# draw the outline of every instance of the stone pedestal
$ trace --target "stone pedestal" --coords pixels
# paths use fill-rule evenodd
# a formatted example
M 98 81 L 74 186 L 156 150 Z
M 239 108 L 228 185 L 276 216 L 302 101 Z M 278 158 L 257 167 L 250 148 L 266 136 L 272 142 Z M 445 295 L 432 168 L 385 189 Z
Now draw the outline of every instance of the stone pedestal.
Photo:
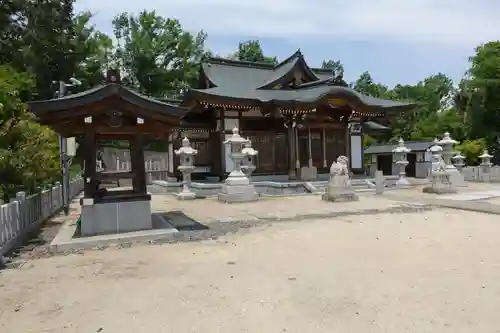
M 456 193 L 457 189 L 455 188 L 450 180 L 450 176 L 447 171 L 443 170 L 439 170 L 432 172 L 431 177 L 431 183 L 423 188 L 423 193 L 445 194 Z
M 182 191 L 177 195 L 177 199 L 180 200 L 193 200 L 196 198 L 196 194 L 189 189 L 187 189 L 183 187 Z
M 245 202 L 258 201 L 258 195 L 253 184 L 251 184 L 248 178 L 240 171 L 236 172 L 233 170 L 227 178 L 222 186 L 218 195 L 218 200 L 224 202 L 228 203 Z
M 375 173 L 375 188 L 376 194 L 383 194 L 385 187 L 385 178 L 382 171 L 380 170 L 376 170 Z
M 300 168 L 300 180 L 305 181 L 313 181 L 317 179 L 317 168 L 314 166 L 310 167 L 306 166 L 304 166 Z
M 218 200 L 227 203 L 258 201 L 258 195 L 255 188 L 246 175 L 242 172 L 241 167 L 242 161 L 248 156 L 243 153 L 243 145 L 249 141 L 241 137 L 237 128 L 233 128 L 233 135 L 223 143 L 230 146 L 231 151 L 230 155 L 233 162 L 233 169 L 226 179 L 224 184 L 222 185 L 218 196 Z
M 81 235 L 85 237 L 106 234 L 120 233 L 152 229 L 150 198 L 142 200 L 131 200 L 100 203 L 96 203 L 91 205 L 82 205 L 81 218 Z
M 340 156 L 337 158 L 337 162 L 332 163 L 330 170 L 330 177 L 329 182 L 324 194 L 322 196 L 322 200 L 332 202 L 336 202 L 357 201 L 359 198 L 355 193 L 351 183 L 348 167 L 348 158 L 344 156 Z

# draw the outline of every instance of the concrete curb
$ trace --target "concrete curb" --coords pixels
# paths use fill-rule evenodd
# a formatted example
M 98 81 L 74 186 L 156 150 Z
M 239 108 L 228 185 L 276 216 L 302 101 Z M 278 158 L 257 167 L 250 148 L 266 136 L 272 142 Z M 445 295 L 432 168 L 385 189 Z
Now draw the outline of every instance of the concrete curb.
M 101 250 L 111 246 L 124 247 L 128 247 L 134 244 L 171 243 L 199 241 L 217 238 L 226 234 L 233 233 L 245 228 L 249 228 L 265 224 L 280 222 L 288 222 L 300 220 L 306 221 L 308 220 L 325 219 L 350 216 L 355 215 L 361 215 L 409 213 L 428 211 L 432 209 L 431 205 L 413 205 L 403 204 L 398 206 L 381 209 L 370 209 L 322 213 L 301 214 L 290 216 L 253 216 L 249 219 L 243 220 L 234 219 L 205 221 L 200 221 L 209 227 L 209 229 L 193 231 L 179 231 L 176 229 L 166 229 L 139 231 L 121 234 L 104 235 L 82 238 L 71 239 L 70 234 L 74 233 L 74 223 L 63 226 L 58 234 L 52 242 L 48 250 L 50 255 L 62 255 L 70 253 L 78 253 L 84 250 L 93 249 L 97 249 Z

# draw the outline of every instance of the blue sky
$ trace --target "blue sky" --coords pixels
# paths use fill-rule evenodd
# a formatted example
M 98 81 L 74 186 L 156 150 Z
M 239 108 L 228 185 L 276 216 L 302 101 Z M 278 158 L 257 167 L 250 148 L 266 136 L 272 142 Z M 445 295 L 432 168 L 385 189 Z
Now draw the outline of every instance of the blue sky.
M 500 39 L 500 1 L 496 0 L 297 0 L 88 0 L 77 0 L 75 10 L 80 11 L 89 10 L 95 14 L 93 22 L 99 29 L 111 34 L 111 19 L 120 12 L 138 13 L 142 10 L 155 10 L 160 15 L 179 19 L 185 29 L 193 31 L 203 30 L 208 34 L 207 47 L 218 55 L 227 56 L 237 49 L 238 42 L 250 39 L 259 39 L 266 55 L 274 55 L 282 60 L 300 48 L 311 66 L 320 66 L 322 60 L 339 60 L 344 64 L 346 80 L 352 81 L 367 69 L 375 80 L 391 86 L 398 83 L 412 84 L 432 74 L 443 72 L 458 82 L 468 67 L 468 57 L 472 55 L 476 46 L 483 42 Z

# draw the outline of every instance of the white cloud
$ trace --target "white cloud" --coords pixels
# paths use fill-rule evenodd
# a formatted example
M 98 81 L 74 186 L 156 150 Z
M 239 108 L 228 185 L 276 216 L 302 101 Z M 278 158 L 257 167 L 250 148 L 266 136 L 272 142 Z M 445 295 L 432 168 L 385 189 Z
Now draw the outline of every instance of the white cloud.
M 150 0 L 135 1 L 130 0 L 77 0 L 76 10 L 90 10 L 96 13 L 99 28 L 109 31 L 112 17 L 121 12 L 137 13 L 143 10 L 156 10 L 159 15 L 178 18 L 185 28 L 192 30 L 205 30 L 209 35 L 271 37 L 294 39 L 299 38 L 322 38 L 327 44 L 329 39 L 355 39 L 359 40 L 390 39 L 412 43 L 428 43 L 471 48 L 485 41 L 500 39 L 500 21 L 496 16 L 500 11 L 500 2 L 496 0 L 316 0 Z

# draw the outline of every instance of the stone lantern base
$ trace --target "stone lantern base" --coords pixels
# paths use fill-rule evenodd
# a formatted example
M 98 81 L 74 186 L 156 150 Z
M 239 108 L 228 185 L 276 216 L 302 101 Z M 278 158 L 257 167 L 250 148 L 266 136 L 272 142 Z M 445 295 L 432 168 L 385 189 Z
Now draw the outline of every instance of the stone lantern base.
M 396 186 L 399 187 L 407 187 L 411 185 L 407 178 L 405 177 L 400 177 L 396 182 Z
M 259 198 L 254 186 L 252 184 L 242 185 L 233 185 L 223 184 L 218 195 L 218 200 L 227 203 L 231 203 L 248 202 L 257 201 Z
M 445 194 L 453 194 L 458 192 L 456 188 L 444 187 L 437 187 L 427 186 L 423 188 L 423 193 Z
M 450 177 L 450 181 L 454 187 L 466 187 L 467 185 L 464 178 L 463 174 L 455 167 L 452 165 L 450 165 L 446 167 L 446 171 L 449 173 Z
M 221 187 L 218 196 L 218 200 L 227 203 L 250 202 L 258 200 L 258 195 L 253 184 L 251 184 L 248 178 L 242 174 L 240 177 L 235 176 L 227 178 L 225 182 Z
M 196 198 L 196 194 L 194 192 L 188 191 L 182 191 L 177 195 L 177 199 L 180 200 L 194 200 Z
M 450 180 L 450 176 L 448 172 L 444 171 L 434 171 L 431 175 L 431 183 L 422 189 L 423 193 L 447 194 L 457 193 L 457 189 L 453 185 Z

